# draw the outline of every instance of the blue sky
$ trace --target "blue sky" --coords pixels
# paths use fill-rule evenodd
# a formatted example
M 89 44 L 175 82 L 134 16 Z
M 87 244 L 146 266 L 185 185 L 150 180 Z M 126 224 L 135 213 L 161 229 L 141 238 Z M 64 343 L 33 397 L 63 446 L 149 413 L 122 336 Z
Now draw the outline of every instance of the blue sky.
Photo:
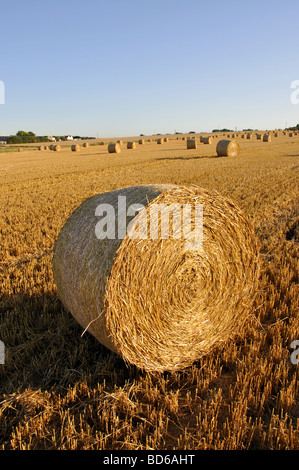
M 37 0 L 1 0 L 0 19 L 0 79 L 5 85 L 5 104 L 0 104 L 0 135 L 14 134 L 19 130 L 30 130 L 40 135 L 62 135 L 66 134 L 105 137 L 174 132 L 209 131 L 215 128 L 278 128 L 299 123 L 299 106 L 291 103 L 291 82 L 299 79 L 298 45 L 299 41 L 299 0 L 254 0 L 249 3 L 233 0 L 220 1 L 170 0 L 135 1 L 107 0 L 54 0 L 50 2 Z

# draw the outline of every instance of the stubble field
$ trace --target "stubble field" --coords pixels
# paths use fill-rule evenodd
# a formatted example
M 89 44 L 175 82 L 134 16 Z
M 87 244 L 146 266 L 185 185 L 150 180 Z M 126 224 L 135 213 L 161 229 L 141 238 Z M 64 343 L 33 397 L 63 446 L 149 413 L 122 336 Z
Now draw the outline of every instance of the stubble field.
M 0 153 L 0 339 L 5 345 L 5 364 L 0 366 L 0 449 L 131 449 L 299 449 L 298 366 L 290 361 L 292 341 L 299 340 L 298 259 L 299 249 L 299 136 L 281 136 L 266 142 L 238 138 L 241 148 L 239 157 L 216 158 L 216 138 L 211 145 L 199 144 L 196 150 L 187 150 L 185 141 L 170 135 L 169 141 L 159 146 L 153 140 L 128 151 L 124 142 L 121 154 L 107 154 L 107 144 L 82 147 L 80 152 L 71 152 L 69 145 L 62 145 L 61 152 L 30 150 Z M 206 189 L 214 189 L 234 200 L 252 220 L 260 243 L 261 261 L 260 289 L 249 321 L 230 341 L 182 372 L 150 374 L 128 365 L 86 333 L 63 307 L 58 297 L 52 273 L 52 260 L 54 243 L 69 214 L 87 198 L 96 194 L 128 186 L 151 183 L 195 184 Z

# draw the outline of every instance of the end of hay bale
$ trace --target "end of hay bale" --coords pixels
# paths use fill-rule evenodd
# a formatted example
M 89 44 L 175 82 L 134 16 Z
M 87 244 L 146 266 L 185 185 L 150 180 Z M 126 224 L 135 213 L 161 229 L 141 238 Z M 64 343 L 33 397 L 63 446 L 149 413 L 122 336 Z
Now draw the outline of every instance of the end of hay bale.
M 121 148 L 119 143 L 110 143 L 108 146 L 108 153 L 119 153 L 121 152 Z
M 237 141 L 233 141 L 225 139 L 218 141 L 216 148 L 216 151 L 218 156 L 225 156 L 234 157 L 239 155 L 240 147 Z

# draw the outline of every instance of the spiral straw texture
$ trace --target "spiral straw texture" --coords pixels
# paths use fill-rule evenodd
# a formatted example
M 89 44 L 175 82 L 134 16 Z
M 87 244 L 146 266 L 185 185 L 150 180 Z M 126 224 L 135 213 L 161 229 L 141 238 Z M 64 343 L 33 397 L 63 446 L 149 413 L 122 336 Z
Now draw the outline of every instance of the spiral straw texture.
M 171 185 L 146 185 L 125 188 L 97 195 L 88 199 L 72 213 L 60 233 L 55 245 L 53 264 L 54 277 L 61 300 L 77 321 L 104 345 L 121 356 L 127 362 L 149 371 L 172 371 L 186 368 L 211 350 L 214 346 L 226 341 L 237 332 L 249 313 L 257 286 L 259 272 L 258 247 L 252 227 L 243 212 L 230 200 L 216 192 L 196 187 L 186 187 Z M 127 207 L 136 203 L 143 204 L 145 208 L 138 217 L 147 215 L 154 204 L 164 204 L 166 208 L 173 203 L 194 205 L 203 204 L 203 244 L 201 249 L 187 251 L 184 237 L 174 238 L 171 231 L 169 239 L 135 239 L 127 235 L 122 239 L 98 239 L 95 234 L 95 227 L 99 219 L 95 214 L 98 204 L 110 204 L 115 208 L 116 222 L 118 215 L 118 199 L 119 195 L 126 196 Z M 126 223 L 136 222 L 136 216 L 129 216 Z

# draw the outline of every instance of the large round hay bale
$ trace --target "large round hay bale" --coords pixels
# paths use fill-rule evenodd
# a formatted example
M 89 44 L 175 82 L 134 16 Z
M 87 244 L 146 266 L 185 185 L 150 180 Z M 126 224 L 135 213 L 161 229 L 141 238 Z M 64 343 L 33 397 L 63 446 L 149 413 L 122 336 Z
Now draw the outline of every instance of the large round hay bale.
M 169 138 L 165 137 L 164 140 L 164 142 L 169 142 Z
M 56 152 L 61 150 L 61 146 L 58 144 L 57 144 L 53 146 L 53 150 L 56 151 Z
M 217 143 L 216 150 L 218 156 L 225 156 L 234 157 L 239 155 L 240 148 L 239 144 L 235 139 L 234 141 L 223 139 L 225 140 L 221 140 Z
M 263 136 L 263 142 L 271 142 L 272 139 L 270 134 L 265 133 Z
M 130 142 L 132 141 L 128 142 L 127 143 L 127 149 L 135 149 L 136 147 L 136 142 Z
M 164 142 L 162 138 L 158 138 L 160 139 L 157 139 L 157 144 L 163 144 L 163 142 Z
M 44 149 L 44 147 L 40 145 L 38 148 L 39 151 L 43 151 Z
M 75 152 L 81 151 L 80 150 L 80 145 L 76 144 L 74 144 L 71 146 L 71 150 Z
M 188 139 L 187 142 L 187 149 L 196 149 L 197 147 L 197 143 L 195 139 Z
M 85 142 L 83 144 L 84 149 L 85 148 L 89 147 L 89 143 Z
M 238 332 L 250 312 L 259 276 L 258 247 L 251 224 L 235 203 L 216 192 L 195 187 L 180 187 L 173 185 L 139 185 L 96 195 L 88 199 L 72 213 L 62 229 L 55 244 L 53 263 L 53 272 L 59 295 L 65 307 L 86 331 L 90 332 L 100 343 L 123 357 L 125 361 L 148 371 L 178 370 L 187 367 Z M 184 224 L 183 229 L 172 232 L 173 225 L 179 220 L 168 212 L 174 203 L 179 209 L 178 214 L 183 217 L 187 206 L 194 215 L 195 207 L 203 206 L 203 247 L 185 247 L 194 227 L 200 232 L 193 215 L 188 225 Z M 161 221 L 171 220 L 168 238 L 161 234 Z M 146 231 L 154 220 L 159 221 L 151 238 Z M 142 209 L 136 217 L 136 204 Z
M 248 140 L 252 139 L 252 134 L 248 133 L 246 137 Z
M 44 149 L 47 150 L 50 148 L 46 145 L 45 147 L 44 145 Z
M 257 140 L 261 140 L 262 139 L 262 135 L 260 134 L 256 134 Z
M 21 147 L 19 147 L 18 150 L 18 152 L 23 152 L 23 148 Z
M 139 142 L 140 145 L 142 145 L 146 142 L 145 141 L 144 139 L 140 139 Z
M 110 143 L 108 146 L 108 153 L 119 153 L 121 152 L 121 148 L 119 143 Z

